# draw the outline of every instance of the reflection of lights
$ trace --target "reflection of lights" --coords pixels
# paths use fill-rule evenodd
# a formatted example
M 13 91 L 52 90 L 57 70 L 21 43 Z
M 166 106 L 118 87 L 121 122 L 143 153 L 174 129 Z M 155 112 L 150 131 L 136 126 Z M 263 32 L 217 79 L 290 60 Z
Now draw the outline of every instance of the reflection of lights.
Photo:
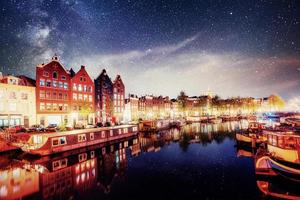
M 92 175 L 95 176 L 95 168 L 93 168 L 92 171 Z
M 8 173 L 7 171 L 2 171 L 0 174 L 0 181 L 5 181 L 7 179 Z
M 94 167 L 95 163 L 95 161 L 93 160 L 91 160 L 91 167 Z
M 85 180 L 85 176 L 86 176 L 84 172 L 83 174 L 82 172 L 81 177 L 82 182 L 86 181 Z
M 1 187 L 0 185 L 0 197 L 6 197 L 8 193 L 7 186 L 6 185 L 2 185 Z
M 77 175 L 80 171 L 80 166 L 78 165 L 77 164 L 75 168 L 75 172 Z
M 17 168 L 13 170 L 13 176 L 14 178 L 18 178 L 20 175 L 20 168 Z
M 77 175 L 76 180 L 76 184 L 79 184 L 80 179 L 80 175 Z
M 20 191 L 20 185 L 14 185 L 13 188 L 13 193 Z
M 87 161 L 86 166 L 87 169 L 91 168 L 90 167 L 90 163 L 91 162 Z

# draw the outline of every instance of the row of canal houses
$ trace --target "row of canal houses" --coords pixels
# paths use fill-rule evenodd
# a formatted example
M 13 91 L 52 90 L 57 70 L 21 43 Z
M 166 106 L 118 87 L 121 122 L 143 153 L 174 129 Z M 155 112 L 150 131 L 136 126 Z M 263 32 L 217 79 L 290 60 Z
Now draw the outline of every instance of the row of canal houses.
M 19 125 L 23 125 L 27 127 L 36 124 L 40 124 L 47 126 L 50 124 L 67 124 L 73 126 L 77 124 L 87 125 L 88 124 L 94 124 L 99 122 L 104 123 L 108 122 L 113 123 L 120 123 L 123 119 L 125 86 L 119 74 L 113 82 L 104 69 L 94 81 L 86 71 L 85 66 L 81 66 L 77 73 L 72 69 L 66 69 L 60 62 L 58 56 L 54 55 L 49 63 L 37 65 L 36 70 L 36 81 L 25 76 L 4 76 L 0 75 L 0 127 Z

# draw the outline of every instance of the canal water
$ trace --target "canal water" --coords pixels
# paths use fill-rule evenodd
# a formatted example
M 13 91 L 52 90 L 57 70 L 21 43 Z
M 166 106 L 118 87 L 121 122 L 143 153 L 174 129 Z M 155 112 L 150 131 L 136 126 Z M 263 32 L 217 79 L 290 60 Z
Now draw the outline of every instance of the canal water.
M 248 127 L 247 121 L 235 121 L 216 124 L 205 124 L 195 123 L 184 126 L 180 130 L 173 129 L 150 134 L 144 134 L 111 144 L 106 146 L 71 152 L 48 157 L 35 157 L 16 152 L 1 156 L 0 171 L 0 199 L 107 199 L 264 199 L 265 197 L 258 188 L 255 173 L 254 163 L 251 150 L 237 147 L 235 139 L 235 132 Z

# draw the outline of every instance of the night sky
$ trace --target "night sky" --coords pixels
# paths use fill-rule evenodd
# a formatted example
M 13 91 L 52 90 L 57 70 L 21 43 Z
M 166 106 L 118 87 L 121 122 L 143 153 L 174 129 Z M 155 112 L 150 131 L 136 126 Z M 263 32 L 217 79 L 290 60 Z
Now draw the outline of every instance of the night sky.
M 126 86 L 126 93 L 165 95 L 176 97 L 180 90 L 185 90 L 188 95 L 201 95 L 209 89 L 224 98 L 234 96 L 246 96 L 261 97 L 276 93 L 288 100 L 300 100 L 300 1 L 286 0 L 263 1 L 249 0 L 217 0 L 213 1 L 207 0 L 144 0 L 140 1 L 128 0 L 87 1 L 73 0 L 19 0 L 11 1 L 1 0 L 0 37 L 0 71 L 16 75 L 23 74 L 34 77 L 36 64 L 47 63 L 54 53 L 60 56 L 61 63 L 67 68 L 79 69 L 80 65 L 85 65 L 93 79 L 105 68 L 113 80 L 118 73 L 122 76 Z

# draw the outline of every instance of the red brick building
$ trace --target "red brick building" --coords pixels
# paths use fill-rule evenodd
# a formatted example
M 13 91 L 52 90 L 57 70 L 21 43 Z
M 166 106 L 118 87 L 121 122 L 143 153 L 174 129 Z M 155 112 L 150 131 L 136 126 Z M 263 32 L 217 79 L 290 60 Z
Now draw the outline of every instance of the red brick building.
M 107 74 L 105 69 L 103 69 L 100 75 L 94 80 L 95 86 L 95 106 L 96 122 L 101 122 L 103 123 L 112 121 L 113 111 L 113 84 L 110 78 Z
M 74 125 L 78 123 L 85 125 L 90 124 L 94 124 L 94 117 L 95 119 L 94 113 L 95 107 L 94 109 L 95 104 L 94 103 L 95 99 L 94 84 L 93 80 L 91 79 L 84 66 L 81 66 L 80 70 L 76 73 L 77 74 L 70 73 L 73 74 L 71 80 L 71 94 L 72 98 L 71 103 L 71 108 L 72 124 Z
M 125 106 L 125 87 L 122 80 L 120 75 L 117 75 L 117 76 L 113 83 L 113 96 L 114 108 L 114 112 L 113 116 L 114 120 L 112 121 L 119 123 L 122 121 L 123 121 L 123 117 Z
M 59 61 L 58 57 L 55 55 L 48 64 L 43 64 L 36 66 L 36 102 L 37 118 L 37 122 L 46 126 L 50 124 L 54 124 L 69 123 L 70 119 L 71 92 L 70 87 L 71 79 L 70 72 L 66 70 L 63 66 Z

